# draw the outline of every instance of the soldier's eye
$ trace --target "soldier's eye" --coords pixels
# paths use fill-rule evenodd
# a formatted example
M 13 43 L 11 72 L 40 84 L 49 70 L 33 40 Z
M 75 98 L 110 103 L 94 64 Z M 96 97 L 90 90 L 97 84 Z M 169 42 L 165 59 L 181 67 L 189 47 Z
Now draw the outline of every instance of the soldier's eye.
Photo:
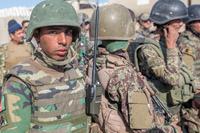
M 48 31 L 48 34 L 52 35 L 56 35 L 60 33 L 59 32 L 55 30 L 50 30 L 52 31 Z
M 65 35 L 72 35 L 73 30 L 72 29 L 68 29 L 65 31 Z

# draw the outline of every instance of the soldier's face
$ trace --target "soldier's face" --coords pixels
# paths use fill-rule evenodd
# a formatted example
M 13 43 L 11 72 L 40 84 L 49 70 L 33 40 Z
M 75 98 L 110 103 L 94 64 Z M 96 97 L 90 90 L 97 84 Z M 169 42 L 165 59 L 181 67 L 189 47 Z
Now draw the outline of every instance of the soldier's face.
M 152 22 L 149 20 L 145 20 L 147 21 L 141 21 L 141 25 L 146 29 L 148 29 L 152 26 Z
M 39 43 L 39 44 L 42 49 L 47 55 L 48 56 L 54 59 L 59 61 L 64 60 L 68 53 L 69 48 L 72 42 L 72 29 L 69 28 L 71 27 L 61 26 L 52 26 L 50 27 L 46 27 L 40 28 L 39 32 L 39 36 L 37 37 L 36 38 Z
M 200 33 L 200 21 L 196 21 L 191 24 L 193 30 L 194 30 L 199 33 Z
M 170 25 L 176 29 L 177 31 L 180 30 L 180 29 L 183 25 L 184 24 L 182 20 L 178 19 L 174 20 L 173 20 L 168 23 L 168 25 Z

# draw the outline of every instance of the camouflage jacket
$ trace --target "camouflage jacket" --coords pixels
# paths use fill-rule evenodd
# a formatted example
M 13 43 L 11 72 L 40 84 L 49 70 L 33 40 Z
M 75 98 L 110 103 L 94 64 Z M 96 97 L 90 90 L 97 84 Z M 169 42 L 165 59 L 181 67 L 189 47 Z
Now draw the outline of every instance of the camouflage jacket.
M 41 132 L 55 133 L 60 132 L 60 133 L 83 132 L 87 132 L 87 118 L 85 115 L 85 98 L 84 83 L 82 78 L 82 74 L 76 69 L 72 67 L 68 67 L 66 71 L 62 72 L 59 72 L 54 69 L 46 67 L 46 65 L 41 60 L 29 58 L 21 63 L 12 68 L 8 75 L 5 76 L 7 80 L 3 88 L 3 96 L 2 101 L 5 105 L 1 114 L 4 118 L 4 122 L 2 127 L 0 129 L 1 132 L 6 133 L 12 133 L 14 132 L 19 133 L 32 132 L 36 133 Z
M 158 50 L 155 49 L 151 43 L 143 45 L 138 53 L 138 64 L 140 68 L 141 71 L 148 77 L 154 77 L 164 83 L 170 85 L 178 85 L 182 82 L 178 81 L 180 80 L 180 64 L 181 62 L 178 49 L 177 48 L 171 49 L 167 49 L 165 46 L 164 41 L 161 41 L 160 44 L 161 45 L 157 48 Z M 159 51 L 161 52 L 163 57 L 161 57 L 157 51 Z
M 129 49 L 130 53 L 129 54 L 131 58 L 135 64 L 137 68 L 138 69 L 147 77 L 152 88 L 156 89 L 158 93 L 157 93 L 160 98 L 166 106 L 171 107 L 179 104 L 182 102 L 186 101 L 192 97 L 193 97 L 193 88 L 194 90 L 193 81 L 194 79 L 191 72 L 189 71 L 187 67 L 181 59 L 181 55 L 178 49 L 179 48 L 169 49 L 166 48 L 164 40 L 162 39 L 159 41 L 154 40 L 147 38 L 141 40 L 137 40 L 132 44 L 131 44 Z M 175 114 L 178 110 L 178 107 L 177 109 L 171 111 Z
M 193 73 L 193 74 L 195 77 L 196 78 L 195 83 L 196 88 L 200 88 L 200 69 L 199 71 L 200 65 L 199 66 L 200 62 L 200 37 L 199 37 L 194 34 L 189 30 L 187 30 L 181 34 L 178 41 L 178 46 L 182 54 L 182 57 L 184 61 Z

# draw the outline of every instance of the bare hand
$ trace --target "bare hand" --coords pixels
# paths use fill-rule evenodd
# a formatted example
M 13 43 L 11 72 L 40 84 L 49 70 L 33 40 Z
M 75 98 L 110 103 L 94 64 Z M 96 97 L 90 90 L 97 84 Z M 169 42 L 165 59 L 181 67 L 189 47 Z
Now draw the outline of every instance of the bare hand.
M 166 42 L 167 49 L 168 48 L 175 48 L 176 47 L 176 43 L 179 36 L 179 33 L 177 29 L 172 25 L 167 25 L 164 29 L 164 34 Z

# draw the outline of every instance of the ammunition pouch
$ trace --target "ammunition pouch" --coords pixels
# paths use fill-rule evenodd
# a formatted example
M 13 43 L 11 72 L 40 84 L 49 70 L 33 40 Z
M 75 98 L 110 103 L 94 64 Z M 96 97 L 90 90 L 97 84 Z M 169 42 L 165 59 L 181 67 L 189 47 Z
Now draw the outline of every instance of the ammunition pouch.
M 181 69 L 181 74 L 184 80 L 184 82 L 185 84 L 181 87 L 178 86 L 174 87 L 171 89 L 169 94 L 170 94 L 168 98 L 169 98 L 170 102 L 170 103 L 172 106 L 175 105 L 182 104 L 180 103 L 186 102 L 193 97 L 194 91 L 194 85 L 193 83 L 194 79 L 192 73 L 189 71 L 188 70 L 185 66 L 182 66 Z
M 129 116 L 129 120 L 130 128 L 133 129 L 148 129 L 152 127 L 153 117 L 150 112 L 150 109 L 148 100 L 146 94 L 142 91 L 130 91 L 128 94 L 128 98 Z

